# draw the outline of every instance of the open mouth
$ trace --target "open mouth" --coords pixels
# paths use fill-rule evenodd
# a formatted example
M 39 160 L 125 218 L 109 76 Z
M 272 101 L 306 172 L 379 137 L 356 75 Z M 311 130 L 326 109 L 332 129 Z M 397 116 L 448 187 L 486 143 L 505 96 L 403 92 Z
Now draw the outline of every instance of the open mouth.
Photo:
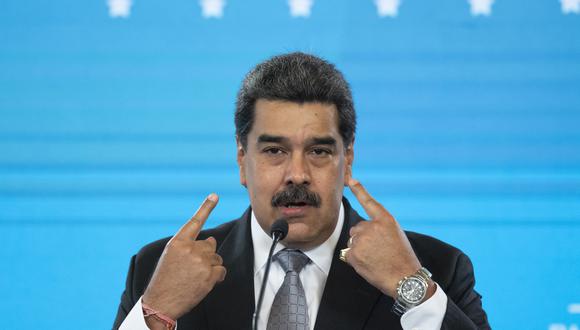
M 310 204 L 305 202 L 292 202 L 290 203 L 286 203 L 281 205 L 280 210 L 283 216 L 287 218 L 287 219 L 305 216 L 309 208 Z
M 295 202 L 293 203 L 289 203 L 284 205 L 284 207 L 289 208 L 298 208 L 303 207 L 308 205 L 304 202 Z

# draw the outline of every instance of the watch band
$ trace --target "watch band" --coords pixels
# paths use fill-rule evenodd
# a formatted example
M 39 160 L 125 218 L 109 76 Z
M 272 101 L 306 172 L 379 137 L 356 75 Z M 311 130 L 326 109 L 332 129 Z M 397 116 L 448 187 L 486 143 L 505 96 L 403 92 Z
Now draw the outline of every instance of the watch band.
M 431 279 L 432 275 L 425 267 L 423 267 L 417 271 L 416 275 L 422 276 L 425 281 L 427 282 Z
M 399 300 L 400 299 L 396 299 L 392 307 L 392 309 L 391 311 L 398 316 L 401 316 L 409 309 L 403 305 Z

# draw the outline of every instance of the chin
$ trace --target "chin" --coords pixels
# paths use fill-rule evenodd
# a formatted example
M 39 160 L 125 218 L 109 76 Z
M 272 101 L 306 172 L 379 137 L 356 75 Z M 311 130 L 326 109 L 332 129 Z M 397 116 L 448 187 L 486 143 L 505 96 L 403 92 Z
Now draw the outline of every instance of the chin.
M 287 237 L 281 242 L 285 245 L 290 248 L 310 248 L 315 246 L 321 243 L 318 242 L 320 234 L 313 233 L 311 228 L 303 223 L 295 223 L 289 222 L 289 229 Z

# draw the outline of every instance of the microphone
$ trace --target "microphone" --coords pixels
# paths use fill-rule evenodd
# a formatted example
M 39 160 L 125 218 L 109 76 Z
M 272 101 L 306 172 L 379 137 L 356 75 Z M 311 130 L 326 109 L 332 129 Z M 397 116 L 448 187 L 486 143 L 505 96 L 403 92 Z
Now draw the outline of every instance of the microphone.
M 258 318 L 262 303 L 266 285 L 270 269 L 272 258 L 273 253 L 278 242 L 284 239 L 288 233 L 288 223 L 285 218 L 280 218 L 273 223 L 270 230 L 270 234 L 273 240 L 269 253 L 267 261 L 264 275 L 259 295 L 259 298 L 253 316 L 253 324 L 252 329 L 257 330 Z
M 278 242 L 284 239 L 288 233 L 289 225 L 288 227 L 288 223 L 285 218 L 281 218 L 277 220 L 276 220 L 271 227 L 270 234 L 274 240 L 275 239 L 278 238 Z

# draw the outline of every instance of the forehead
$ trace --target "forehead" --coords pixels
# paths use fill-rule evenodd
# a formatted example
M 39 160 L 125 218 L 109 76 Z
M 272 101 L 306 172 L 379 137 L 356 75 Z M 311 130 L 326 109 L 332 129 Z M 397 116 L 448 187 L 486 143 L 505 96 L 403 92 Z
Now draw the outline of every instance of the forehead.
M 338 127 L 338 116 L 336 106 L 332 104 L 313 102 L 300 103 L 278 100 L 274 101 L 259 99 L 255 105 L 254 122 L 251 129 L 250 136 L 256 137 L 263 134 L 277 135 L 298 138 L 296 139 L 322 135 L 331 136 L 339 140 L 340 138 Z

